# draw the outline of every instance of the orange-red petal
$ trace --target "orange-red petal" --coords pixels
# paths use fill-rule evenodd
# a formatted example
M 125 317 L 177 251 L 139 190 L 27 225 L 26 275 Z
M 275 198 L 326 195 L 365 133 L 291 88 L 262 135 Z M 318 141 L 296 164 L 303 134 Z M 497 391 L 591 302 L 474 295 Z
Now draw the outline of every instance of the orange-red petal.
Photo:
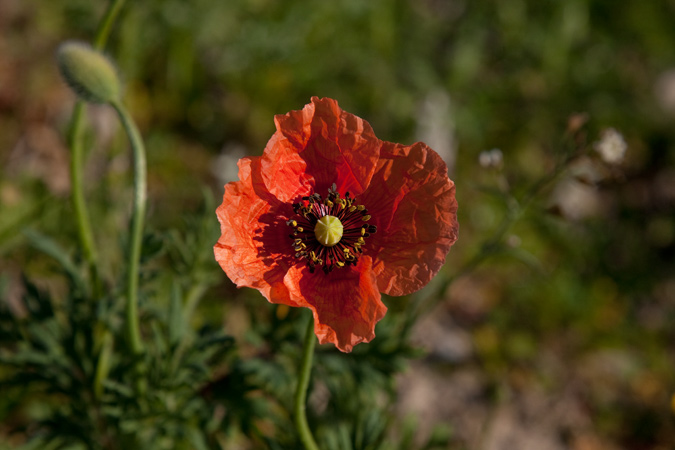
M 298 197 L 310 194 L 315 180 L 306 172 L 307 164 L 289 141 L 281 132 L 277 131 L 269 141 L 260 160 L 261 166 L 261 178 L 266 189 L 281 202 L 296 202 Z
M 283 218 L 278 215 L 284 208 L 265 188 L 260 179 L 260 158 L 244 158 L 239 161 L 239 175 L 240 181 L 228 183 L 225 187 L 223 203 L 215 210 L 221 226 L 221 236 L 214 247 L 215 258 L 228 276 L 238 287 L 246 286 L 258 289 L 271 302 L 298 306 L 290 297 L 283 281 L 289 267 L 289 252 L 288 231 Z
M 366 205 L 372 218 L 370 222 L 377 226 L 377 232 L 368 239 L 366 253 L 373 256 L 373 269 L 377 277 L 379 290 L 384 293 L 395 296 L 405 295 L 424 287 L 440 269 L 450 248 L 457 238 L 458 233 L 457 208 L 454 183 L 448 178 L 446 165 L 437 153 L 421 142 L 408 146 L 384 142 L 381 149 L 378 165 L 368 190 L 359 198 L 359 202 Z
M 310 274 L 307 266 L 295 266 L 290 269 L 284 280 L 292 301 L 301 306 L 305 306 L 311 309 L 314 317 L 315 331 L 320 343 L 334 343 L 342 352 L 350 352 L 356 344 L 371 341 L 375 337 L 374 326 L 385 314 L 387 309 L 382 302 L 376 279 L 372 269 L 372 259 L 364 255 L 356 266 L 335 270 L 329 274 L 319 273 Z
M 343 193 L 347 191 L 357 195 L 364 191 L 369 184 L 377 163 L 381 142 L 376 136 L 368 123 L 355 115 L 343 111 L 334 99 L 313 97 L 310 104 L 298 111 L 292 111 L 284 115 L 277 115 L 275 119 L 276 129 L 274 146 L 268 145 L 265 151 L 263 170 L 266 184 L 271 193 L 275 191 L 277 183 L 276 172 L 281 170 L 283 174 L 291 169 L 280 167 L 280 163 L 292 161 L 294 171 L 304 165 L 303 170 L 300 174 L 302 180 L 308 180 L 314 191 L 324 195 L 332 184 L 336 183 L 338 191 Z

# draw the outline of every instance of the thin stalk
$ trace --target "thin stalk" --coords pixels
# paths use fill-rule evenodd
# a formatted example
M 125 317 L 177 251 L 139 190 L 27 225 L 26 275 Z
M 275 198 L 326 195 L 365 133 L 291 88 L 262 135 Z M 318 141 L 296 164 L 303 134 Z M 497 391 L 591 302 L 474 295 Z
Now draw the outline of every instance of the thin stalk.
M 83 117 L 85 105 L 83 101 L 77 101 L 74 108 L 69 137 L 69 145 L 71 149 L 70 171 L 71 179 L 72 200 L 79 238 L 85 260 L 87 264 L 93 289 L 94 298 L 97 298 L 103 293 L 98 272 L 97 263 L 98 257 L 95 248 L 91 223 L 85 201 L 83 185 Z
M 139 269 L 143 231 L 143 226 L 146 209 L 147 193 L 147 171 L 144 145 L 137 127 L 124 107 L 118 100 L 110 104 L 115 108 L 129 138 L 133 153 L 134 167 L 134 188 L 133 205 L 129 243 L 128 260 L 127 268 L 128 272 L 127 287 L 126 320 L 126 333 L 128 344 L 132 353 L 137 356 L 143 352 L 143 347 L 140 335 L 138 312 L 138 291 Z
M 95 49 L 100 50 L 104 48 L 110 33 L 113 24 L 123 5 L 125 0 L 112 0 L 108 8 L 99 25 L 93 45 Z
M 308 387 L 311 373 L 313 356 L 316 339 L 314 335 L 314 320 L 310 317 L 309 323 L 305 334 L 304 345 L 304 350 L 295 398 L 294 407 L 294 415 L 296 427 L 302 442 L 306 450 L 318 450 L 318 447 L 314 439 L 308 424 L 306 416 L 306 400 Z

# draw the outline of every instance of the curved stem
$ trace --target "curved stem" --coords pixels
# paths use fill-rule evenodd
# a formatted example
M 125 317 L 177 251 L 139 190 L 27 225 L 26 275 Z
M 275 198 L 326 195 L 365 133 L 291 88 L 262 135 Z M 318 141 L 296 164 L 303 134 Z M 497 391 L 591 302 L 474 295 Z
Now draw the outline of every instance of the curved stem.
M 139 269 L 143 230 L 143 225 L 146 208 L 147 195 L 146 190 L 146 166 L 145 149 L 137 127 L 124 107 L 119 101 L 110 104 L 115 108 L 129 138 L 133 152 L 134 168 L 134 196 L 129 243 L 128 260 L 127 298 L 126 309 L 126 329 L 128 344 L 133 354 L 138 355 L 143 352 L 143 348 L 140 333 L 138 314 L 138 289 Z
M 310 317 L 304 340 L 304 350 L 295 398 L 294 407 L 294 415 L 296 427 L 304 447 L 308 450 L 318 450 L 318 447 L 314 439 L 308 424 L 306 416 L 306 398 L 311 372 L 314 349 L 316 341 L 314 334 L 314 319 Z

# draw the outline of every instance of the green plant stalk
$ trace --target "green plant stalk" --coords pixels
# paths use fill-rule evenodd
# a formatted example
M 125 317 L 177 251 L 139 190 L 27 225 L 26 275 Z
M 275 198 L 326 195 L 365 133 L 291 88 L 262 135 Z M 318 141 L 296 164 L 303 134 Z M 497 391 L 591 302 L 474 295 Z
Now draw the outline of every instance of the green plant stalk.
M 112 26 L 120 11 L 123 5 L 125 0 L 112 0 L 108 8 L 99 25 L 93 45 L 95 49 L 100 50 L 104 48 L 109 36 Z
M 93 289 L 93 294 L 95 298 L 100 296 L 102 292 L 97 266 L 98 257 L 95 248 L 91 223 L 85 201 L 83 186 L 83 130 L 82 121 L 85 105 L 84 101 L 77 101 L 74 108 L 69 139 L 69 145 L 71 149 L 71 156 L 70 165 L 72 200 L 79 238 L 85 260 L 87 264 Z
M 143 347 L 140 335 L 140 330 L 138 314 L 138 290 L 139 270 L 144 220 L 146 209 L 147 196 L 146 165 L 145 149 L 137 127 L 124 107 L 119 101 L 110 103 L 116 111 L 129 138 L 133 153 L 134 167 L 134 191 L 127 268 L 128 272 L 127 285 L 126 324 L 126 336 L 131 352 L 138 357 L 143 351 Z
M 306 416 L 306 400 L 308 387 L 311 373 L 313 356 L 316 340 L 314 333 L 314 320 L 310 317 L 304 340 L 304 349 L 294 404 L 294 417 L 297 431 L 306 450 L 319 450 L 308 424 Z

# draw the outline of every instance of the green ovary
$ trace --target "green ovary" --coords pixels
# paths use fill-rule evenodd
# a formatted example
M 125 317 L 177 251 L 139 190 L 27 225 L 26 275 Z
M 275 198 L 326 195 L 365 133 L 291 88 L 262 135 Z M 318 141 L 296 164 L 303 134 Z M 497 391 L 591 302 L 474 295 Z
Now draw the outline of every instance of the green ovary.
M 316 239 L 324 246 L 331 247 L 337 244 L 343 236 L 343 225 L 337 217 L 329 215 L 325 215 L 318 220 L 314 229 Z

